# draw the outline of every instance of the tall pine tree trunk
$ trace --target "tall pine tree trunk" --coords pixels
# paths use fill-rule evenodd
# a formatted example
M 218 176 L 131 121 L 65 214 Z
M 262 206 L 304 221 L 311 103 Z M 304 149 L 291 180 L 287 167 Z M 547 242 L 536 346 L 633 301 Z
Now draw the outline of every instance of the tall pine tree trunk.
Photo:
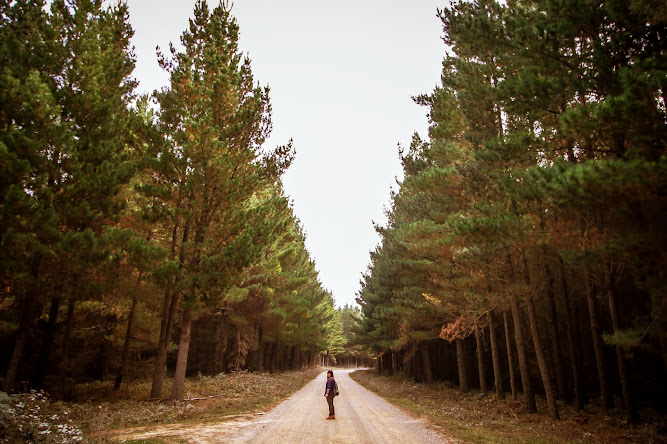
M 65 322 L 65 328 L 63 340 L 63 355 L 61 363 L 61 368 L 59 377 L 60 381 L 60 396 L 65 397 L 69 391 L 69 384 L 67 384 L 67 378 L 70 373 L 69 365 L 69 360 L 71 337 L 76 300 L 74 296 L 70 295 L 67 314 Z
M 258 336 L 259 349 L 258 350 L 258 371 L 263 373 L 264 369 L 264 355 L 263 332 L 263 328 L 259 325 L 257 334 Z
M 35 381 L 35 387 L 40 388 L 42 387 L 47 374 L 47 370 L 49 365 L 51 352 L 53 346 L 57 324 L 57 319 L 61 301 L 59 295 L 55 295 L 51 301 L 48 323 L 41 349 L 38 363 L 37 374 Z
M 21 319 L 14 344 L 14 348 L 11 356 L 7 372 L 3 381 L 2 392 L 10 393 L 14 386 L 27 341 L 30 329 L 34 321 L 35 315 L 35 310 L 34 293 L 29 293 L 23 301 L 21 313 Z
M 227 346 L 227 337 L 224 324 L 226 312 L 226 309 L 221 309 L 216 316 L 215 321 L 215 331 L 214 335 L 215 341 L 213 357 L 213 371 L 216 375 L 224 371 L 224 356 Z
M 278 347 L 277 343 L 274 342 L 271 347 L 271 355 L 270 368 L 270 372 L 271 374 L 275 373 L 277 364 L 277 359 Z M 324 359 L 323 361 L 323 366 L 324 364 Z
M 552 354 L 551 358 L 552 366 L 555 372 L 556 381 L 559 399 L 568 400 L 565 378 L 565 374 L 562 356 L 563 356 L 560 341 L 560 334 L 558 326 L 558 314 L 555 301 L 555 279 L 547 261 L 548 256 L 546 246 L 542 246 L 543 260 L 543 266 L 547 282 L 546 291 L 546 299 L 548 312 L 547 321 L 548 332 L 551 338 L 551 348 Z
M 134 292 L 131 308 L 128 317 L 126 335 L 122 352 L 120 365 L 116 377 L 113 389 L 115 390 L 119 390 L 124 376 L 127 372 L 127 365 L 132 334 L 133 328 L 133 324 L 137 306 L 139 297 L 138 298 L 141 281 L 141 272 L 137 279 L 137 287 Z
M 534 346 L 546 396 L 549 411 L 552 419 L 557 420 L 560 418 L 556 401 L 555 390 L 551 377 L 546 357 L 539 332 L 536 312 L 532 295 L 529 293 L 526 298 L 526 302 L 529 320 Z M 525 251 L 521 250 L 521 264 L 525 282 L 529 289 L 531 283 Z
M 170 289 L 166 289 L 164 296 L 160 330 L 157 352 L 154 364 L 154 368 L 150 398 L 153 399 L 159 399 L 161 396 L 165 367 L 167 353 L 169 332 L 167 327 L 170 320 L 170 308 L 174 297 Z
M 545 353 L 542 346 L 538 328 L 533 298 L 529 295 L 526 300 L 532 335 L 540 371 L 543 381 L 544 388 L 546 395 L 549 410 L 551 418 L 555 420 L 559 419 L 558 407 L 556 401 L 555 389 L 552 382 Z
M 176 292 L 172 292 L 169 287 L 165 291 L 162 314 L 160 333 L 155 361 L 150 399 L 158 399 L 161 397 L 168 347 L 179 297 Z M 172 233 L 171 256 L 174 259 L 177 246 L 178 233 L 179 225 L 175 222 Z M 182 267 L 184 256 L 183 246 L 181 247 L 179 266 L 179 271 Z M 188 225 L 186 224 L 183 235 L 183 244 L 188 240 Z
M 488 311 L 487 316 L 489 324 L 490 340 L 491 344 L 492 358 L 494 374 L 494 382 L 497 399 L 504 399 L 504 392 L 503 388 L 500 355 L 498 347 L 498 341 L 496 329 L 496 324 L 494 311 L 493 309 Z
M 512 314 L 514 325 L 515 340 L 517 347 L 517 352 L 519 360 L 519 367 L 521 378 L 525 403 L 528 411 L 533 413 L 537 411 L 535 397 L 532 389 L 532 385 L 530 377 L 530 370 L 529 366 L 524 333 L 521 320 L 521 315 L 519 303 L 515 295 L 510 295 L 510 301 Z
M 181 332 L 179 342 L 179 346 L 177 358 L 176 367 L 170 400 L 182 400 L 185 386 L 185 379 L 187 367 L 187 363 L 191 338 L 191 328 L 194 315 L 194 309 L 189 306 L 185 306 L 181 323 Z
M 581 355 L 579 345 L 579 337 L 576 333 L 575 328 L 575 319 L 573 309 L 571 305 L 569 290 L 565 273 L 565 268 L 563 259 L 559 255 L 559 262 L 561 285 L 562 297 L 565 307 L 565 318 L 567 333 L 568 345 L 568 349 L 570 356 L 572 375 L 574 386 L 574 406 L 577 411 L 582 411 L 584 406 L 583 377 L 581 367 Z
M 587 301 L 589 310 L 589 316 L 598 373 L 598 377 L 601 395 L 602 405 L 605 412 L 609 411 L 613 406 L 613 399 L 611 395 L 611 389 L 608 381 L 607 372 L 604 355 L 604 344 L 602 340 L 598 316 L 598 311 L 594 288 L 588 270 L 584 270 Z
M 484 362 L 483 344 L 482 337 L 481 328 L 476 325 L 475 328 L 475 335 L 477 351 L 478 373 L 479 373 L 480 387 L 482 393 L 487 394 L 487 387 L 486 374 Z
M 35 283 L 27 291 L 22 301 L 21 312 L 21 318 L 14 343 L 14 347 L 2 386 L 2 390 L 8 393 L 13 389 L 28 338 L 31 328 L 41 312 L 41 307 L 38 307 Z M 34 283 L 39 282 L 39 269 L 41 262 L 41 257 L 36 257 L 31 264 L 31 276 Z
M 503 317 L 505 336 L 507 353 L 510 381 L 511 395 L 513 399 L 518 399 L 518 392 L 516 376 L 516 369 L 513 352 L 512 342 L 511 340 L 512 336 L 509 317 L 510 315 L 507 310 L 503 310 Z
M 629 365 L 620 346 L 616 345 L 615 348 L 622 390 L 623 398 L 628 417 L 629 423 L 636 423 L 638 420 L 638 415 L 631 387 L 631 379 Z M 618 308 L 617 297 L 614 279 L 614 275 L 610 263 L 604 263 L 605 273 L 605 281 L 607 289 L 613 331 L 615 333 L 621 330 L 620 314 Z
M 468 378 L 465 354 L 464 340 L 457 337 L 455 341 L 456 341 L 457 360 L 459 380 L 460 390 L 465 393 L 469 391 L 470 389 Z
M 510 294 L 510 305 L 513 319 L 515 340 L 517 347 L 517 353 L 519 361 L 519 367 L 521 378 L 525 403 L 528 411 L 533 413 L 537 411 L 535 397 L 533 392 L 527 353 L 526 344 L 521 318 L 521 312 L 519 302 L 515 295 L 512 291 Z M 509 279 L 514 280 L 514 268 L 511 255 L 508 254 L 507 259 Z
M 292 346 L 291 349 L 291 370 L 297 370 L 299 367 L 299 350 L 296 346 Z
M 431 361 L 429 353 L 429 348 L 426 342 L 421 342 L 420 347 L 424 369 L 424 375 L 426 383 L 431 383 L 433 380 L 433 375 Z

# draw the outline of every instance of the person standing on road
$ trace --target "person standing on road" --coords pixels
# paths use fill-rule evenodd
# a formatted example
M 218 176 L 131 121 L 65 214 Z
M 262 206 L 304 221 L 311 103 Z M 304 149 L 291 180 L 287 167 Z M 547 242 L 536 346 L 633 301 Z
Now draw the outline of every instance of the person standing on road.
M 336 394 L 335 391 L 336 384 L 332 370 L 327 370 L 327 376 L 326 387 L 324 396 L 326 397 L 329 409 L 329 415 L 326 419 L 335 419 L 334 402 L 334 398 Z

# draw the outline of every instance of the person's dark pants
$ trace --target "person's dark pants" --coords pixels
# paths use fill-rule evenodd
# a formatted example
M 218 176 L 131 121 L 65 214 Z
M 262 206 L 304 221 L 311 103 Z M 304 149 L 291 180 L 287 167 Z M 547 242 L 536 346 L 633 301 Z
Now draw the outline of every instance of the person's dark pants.
M 334 416 L 335 415 L 334 410 L 334 396 L 328 396 L 326 397 L 329 408 L 329 414 L 330 416 Z

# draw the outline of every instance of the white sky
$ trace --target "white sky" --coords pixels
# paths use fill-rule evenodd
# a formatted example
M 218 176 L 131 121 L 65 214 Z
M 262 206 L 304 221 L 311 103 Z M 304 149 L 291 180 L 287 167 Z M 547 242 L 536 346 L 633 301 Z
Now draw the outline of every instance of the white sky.
M 254 79 L 263 86 L 270 85 L 273 114 L 273 132 L 266 148 L 284 144 L 293 137 L 297 157 L 284 179 L 285 189 L 306 232 L 306 245 L 316 263 L 322 284 L 333 293 L 337 305 L 353 304 L 362 274 L 369 264 L 369 253 L 380 242 L 371 222 L 385 223 L 384 210 L 389 203 L 390 189 L 402 175 L 396 144 L 408 147 L 414 131 L 426 138 L 427 110 L 413 103 L 411 96 L 431 92 L 439 81 L 444 49 L 441 26 L 435 10 L 446 5 L 446 0 L 235 0 L 232 11 L 240 26 L 240 48 L 251 57 Z M 158 45 L 167 54 L 170 42 L 177 43 L 193 12 L 195 0 L 128 0 L 130 19 L 135 30 L 134 43 L 137 60 L 135 76 L 140 82 L 139 91 L 149 92 L 167 85 L 169 77 L 158 67 L 154 49 Z M 208 6 L 217 6 L 217 0 L 212 0 Z

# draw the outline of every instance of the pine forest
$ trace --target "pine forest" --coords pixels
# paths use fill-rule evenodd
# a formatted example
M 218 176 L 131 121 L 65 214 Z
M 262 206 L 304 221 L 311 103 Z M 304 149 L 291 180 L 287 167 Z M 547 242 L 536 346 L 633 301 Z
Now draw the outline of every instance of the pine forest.
M 665 91 L 667 80 L 665 4 L 645 1 L 507 1 L 456 2 L 438 12 L 449 51 L 444 59 L 441 84 L 431 93 L 414 98 L 428 110 L 430 127 L 427 141 L 417 136 L 401 154 L 405 176 L 393 198 L 387 226 L 377 228 L 383 241 L 372 254 L 358 298 L 364 316 L 362 342 L 377 353 L 381 372 L 403 369 L 418 381 L 452 380 L 465 392 L 473 387 L 518 397 L 530 411 L 536 410 L 535 395 L 546 396 L 550 417 L 559 419 L 558 399 L 575 405 L 580 411 L 591 399 L 599 399 L 604 409 L 623 408 L 629 421 L 637 421 L 638 408 L 647 404 L 665 409 L 667 355 L 666 242 L 665 236 L 667 176 Z
M 265 143 L 272 130 L 271 90 L 254 79 L 250 59 L 239 47 L 239 27 L 229 3 L 214 5 L 198 0 L 178 46 L 158 49 L 159 66 L 168 76 L 167 86 L 148 95 L 138 93 L 128 5 L 97 0 L 3 0 L 0 4 L 0 387 L 7 394 L 42 389 L 57 399 L 73 399 L 80 384 L 98 380 L 118 390 L 129 380 L 150 380 L 149 399 L 183 400 L 188 377 L 244 371 L 273 373 L 318 366 L 373 367 L 381 374 L 403 373 L 417 382 L 449 381 L 463 392 L 473 390 L 519 400 L 530 413 L 538 410 L 537 398 L 545 399 L 549 417 L 558 421 L 564 403 L 582 411 L 592 403 L 622 411 L 629 424 L 641 422 L 644 407 L 667 413 L 667 151 L 667 6 L 660 0 L 455 0 L 434 11 L 442 25 L 442 73 L 435 90 L 413 97 L 429 120 L 428 136 L 414 134 L 410 147 L 398 147 L 403 173 L 392 192 L 386 223 L 374 225 L 380 239 L 361 278 L 355 306 L 336 307 L 305 244 L 307 234 L 283 186 L 283 177 L 296 156 L 292 140 L 274 148 Z
M 122 3 L 106 9 L 99 0 L 69 2 L 54 0 L 47 13 L 41 1 L 2 2 L 0 47 L 2 119 L 0 165 L 2 169 L 0 334 L 4 392 L 23 385 L 56 389 L 66 398 L 79 382 L 92 379 L 113 380 L 117 389 L 129 372 L 153 376 L 151 396 L 160 397 L 166 367 L 175 377 L 170 399 L 182 399 L 185 375 L 245 369 L 275 371 L 319 363 L 320 356 L 342 349 L 342 322 L 306 248 L 303 229 L 282 189 L 281 177 L 295 156 L 290 143 L 268 151 L 262 146 L 271 129 L 270 93 L 253 80 L 250 60 L 238 50 L 238 25 L 224 4 L 210 10 L 206 2 L 198 2 L 188 29 L 181 36 L 182 49 L 160 54 L 160 65 L 169 75 L 169 86 L 149 96 L 136 96 L 127 7 Z

